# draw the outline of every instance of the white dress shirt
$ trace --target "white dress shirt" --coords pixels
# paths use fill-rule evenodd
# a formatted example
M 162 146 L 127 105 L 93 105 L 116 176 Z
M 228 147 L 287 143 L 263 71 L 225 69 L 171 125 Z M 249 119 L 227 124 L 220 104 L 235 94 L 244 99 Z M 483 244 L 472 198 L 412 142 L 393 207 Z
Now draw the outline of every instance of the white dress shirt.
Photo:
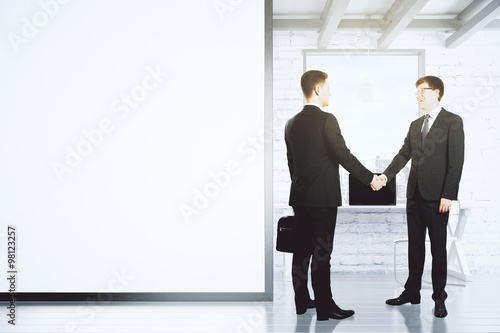
M 434 121 L 438 115 L 441 110 L 441 106 L 439 104 L 438 106 L 429 112 L 427 113 L 431 116 L 429 117 L 428 130 L 430 131 L 431 128 L 434 122 Z M 421 132 L 423 129 L 423 128 L 425 121 L 424 122 L 422 125 Z

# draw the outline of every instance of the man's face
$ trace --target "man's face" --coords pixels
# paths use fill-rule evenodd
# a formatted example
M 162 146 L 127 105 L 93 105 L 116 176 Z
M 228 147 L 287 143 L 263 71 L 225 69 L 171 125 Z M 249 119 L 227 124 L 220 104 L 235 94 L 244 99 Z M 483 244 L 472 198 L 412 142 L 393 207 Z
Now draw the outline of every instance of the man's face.
M 439 95 L 439 90 L 436 89 L 434 90 L 429 87 L 428 83 L 424 82 L 417 87 L 417 91 L 416 96 L 419 103 L 419 106 L 423 109 L 427 111 L 432 111 L 428 108 L 439 103 L 438 99 Z
M 321 87 L 319 96 L 322 107 L 325 107 L 329 105 L 329 100 L 331 96 L 330 89 L 330 85 L 328 79 L 326 79 L 324 85 Z

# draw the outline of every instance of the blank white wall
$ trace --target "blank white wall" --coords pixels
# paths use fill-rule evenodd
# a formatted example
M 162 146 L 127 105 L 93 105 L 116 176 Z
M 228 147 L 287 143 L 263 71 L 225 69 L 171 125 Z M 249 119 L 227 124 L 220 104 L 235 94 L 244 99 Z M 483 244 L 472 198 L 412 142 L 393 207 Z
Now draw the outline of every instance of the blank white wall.
M 4 162 L 0 165 L 0 224 L 4 242 L 8 223 L 18 228 L 18 292 L 95 292 L 109 288 L 109 281 L 116 273 L 128 276 L 123 291 L 144 292 L 264 292 L 264 142 L 264 1 L 235 3 L 221 7 L 219 1 L 43 1 L 1 2 L 0 7 L 1 34 L 0 93 L 0 154 Z

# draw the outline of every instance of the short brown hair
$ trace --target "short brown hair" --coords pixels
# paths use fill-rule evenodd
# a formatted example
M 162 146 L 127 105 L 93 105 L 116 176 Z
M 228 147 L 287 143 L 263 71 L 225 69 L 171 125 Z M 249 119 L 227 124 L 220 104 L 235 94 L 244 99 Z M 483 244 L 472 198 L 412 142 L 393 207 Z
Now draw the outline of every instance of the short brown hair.
M 427 83 L 431 89 L 435 90 L 439 90 L 439 94 L 438 101 L 440 101 L 444 94 L 444 84 L 441 79 L 435 76 L 425 76 L 421 78 L 419 78 L 416 82 L 416 87 L 424 83 Z
M 304 96 L 307 98 L 311 96 L 316 85 L 323 84 L 325 83 L 326 79 L 328 79 L 328 74 L 324 72 L 317 70 L 311 70 L 304 73 L 301 78 L 301 86 Z

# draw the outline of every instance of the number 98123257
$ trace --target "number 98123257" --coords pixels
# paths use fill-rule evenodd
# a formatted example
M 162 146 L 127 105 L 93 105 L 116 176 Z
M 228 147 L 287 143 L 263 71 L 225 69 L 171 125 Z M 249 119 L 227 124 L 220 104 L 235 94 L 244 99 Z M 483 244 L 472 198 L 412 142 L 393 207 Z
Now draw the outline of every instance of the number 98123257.
M 9 225 L 8 228 L 7 233 L 8 237 L 7 242 L 7 249 L 8 267 L 12 270 L 16 268 L 16 230 L 14 226 Z

